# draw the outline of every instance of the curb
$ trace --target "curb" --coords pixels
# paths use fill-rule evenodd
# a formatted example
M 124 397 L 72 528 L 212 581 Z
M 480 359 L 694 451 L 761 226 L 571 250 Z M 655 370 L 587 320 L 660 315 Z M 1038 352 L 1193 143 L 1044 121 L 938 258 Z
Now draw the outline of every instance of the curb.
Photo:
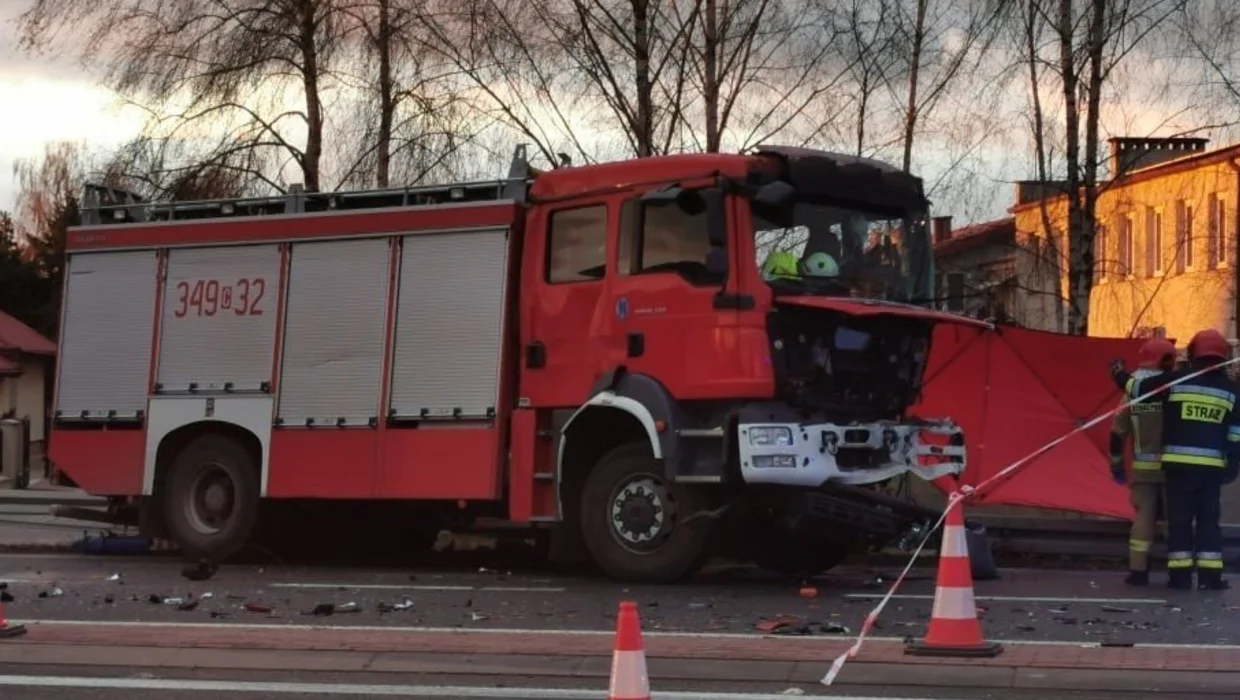
M 607 656 L 547 656 L 413 652 L 287 651 L 264 649 L 182 648 L 25 644 L 18 641 L 0 643 L 0 663 L 7 667 L 72 668 L 139 668 L 171 674 L 211 671 L 275 672 L 307 674 L 409 676 L 565 679 L 597 679 L 604 687 L 613 661 Z M 858 660 L 846 665 L 836 685 L 848 687 L 904 687 L 988 690 L 1096 691 L 1114 693 L 1184 692 L 1232 697 L 1240 683 L 1240 672 L 1147 671 L 1114 669 L 1038 669 L 939 663 L 935 665 L 879 663 Z M 762 684 L 775 683 L 817 685 L 831 661 L 750 661 L 657 657 L 646 660 L 652 685 L 700 682 Z

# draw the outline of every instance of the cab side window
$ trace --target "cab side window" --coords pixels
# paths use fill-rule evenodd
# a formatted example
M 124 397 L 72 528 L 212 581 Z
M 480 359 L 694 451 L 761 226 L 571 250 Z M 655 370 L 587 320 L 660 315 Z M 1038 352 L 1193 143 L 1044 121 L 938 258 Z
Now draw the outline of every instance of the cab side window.
M 556 211 L 550 215 L 547 236 L 546 261 L 546 282 L 554 284 L 599 280 L 604 278 L 606 268 L 607 210 L 605 205 L 600 204 Z
M 704 207 L 690 211 L 674 203 L 657 205 L 633 199 L 624 203 L 621 213 L 621 229 L 619 259 L 619 272 L 624 275 L 677 274 L 694 286 L 719 286 L 725 281 L 725 274 L 710 272 L 707 267 L 707 257 L 711 250 L 708 232 L 708 216 Z

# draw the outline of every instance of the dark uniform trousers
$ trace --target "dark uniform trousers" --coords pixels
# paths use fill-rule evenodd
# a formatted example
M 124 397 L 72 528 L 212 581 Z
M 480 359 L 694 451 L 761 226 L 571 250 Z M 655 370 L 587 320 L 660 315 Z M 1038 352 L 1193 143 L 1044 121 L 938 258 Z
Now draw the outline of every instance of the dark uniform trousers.
M 1220 523 L 1221 512 L 1220 501 L 1223 475 L 1212 470 L 1166 466 L 1165 470 L 1168 523 L 1168 569 L 1173 578 L 1187 579 L 1195 565 L 1200 583 L 1207 584 L 1222 577 L 1223 570 L 1223 538 Z

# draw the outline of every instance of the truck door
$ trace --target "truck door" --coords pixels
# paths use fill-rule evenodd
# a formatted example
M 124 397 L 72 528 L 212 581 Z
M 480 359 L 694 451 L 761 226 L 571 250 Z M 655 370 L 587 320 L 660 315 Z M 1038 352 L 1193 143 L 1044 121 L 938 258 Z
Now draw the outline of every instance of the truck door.
M 605 294 L 609 221 L 619 216 L 603 198 L 532 208 L 526 233 L 521 302 L 521 401 L 533 407 L 576 407 L 588 399 L 588 392 L 605 363 L 605 346 L 610 330 L 610 308 Z
M 614 337 L 622 352 L 619 361 L 631 372 L 646 373 L 658 379 L 679 398 L 702 398 L 732 395 L 737 353 L 735 328 L 738 317 L 736 309 L 715 302 L 723 290 L 735 288 L 736 281 L 725 272 L 710 271 L 706 259 L 711 250 L 707 211 L 674 204 L 642 202 L 640 191 L 622 204 L 619 226 L 617 273 L 611 285 Z M 733 257 L 735 248 L 733 227 L 728 226 L 728 257 Z

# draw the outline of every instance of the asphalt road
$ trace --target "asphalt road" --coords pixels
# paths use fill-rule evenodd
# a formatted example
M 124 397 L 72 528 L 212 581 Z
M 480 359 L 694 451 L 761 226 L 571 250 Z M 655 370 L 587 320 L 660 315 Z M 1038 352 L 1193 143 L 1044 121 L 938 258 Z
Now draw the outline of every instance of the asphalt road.
M 853 632 L 889 586 L 893 573 L 845 567 L 813 582 L 813 595 L 803 595 L 796 584 L 749 568 L 719 569 L 677 586 L 625 586 L 598 577 L 533 571 L 510 573 L 487 568 L 459 571 L 425 568 L 414 570 L 244 565 L 224 566 L 209 581 L 191 582 L 181 576 L 182 562 L 174 559 L 119 558 L 67 555 L 1 555 L 0 583 L 7 584 L 5 612 L 13 619 L 136 622 L 363 625 L 558 630 L 611 630 L 620 599 L 638 601 L 645 631 L 740 633 L 757 631 L 759 625 L 785 616 L 791 633 L 803 622 L 832 623 Z M 1001 640 L 1183 644 L 1240 644 L 1240 590 L 1220 593 L 1174 592 L 1157 585 L 1140 590 L 1124 586 L 1118 573 L 1104 572 L 1004 570 L 1001 580 L 976 583 L 977 600 L 987 636 Z M 877 635 L 898 637 L 922 634 L 933 604 L 933 570 L 914 570 L 880 617 Z M 356 604 L 359 612 L 313 615 L 318 606 Z

